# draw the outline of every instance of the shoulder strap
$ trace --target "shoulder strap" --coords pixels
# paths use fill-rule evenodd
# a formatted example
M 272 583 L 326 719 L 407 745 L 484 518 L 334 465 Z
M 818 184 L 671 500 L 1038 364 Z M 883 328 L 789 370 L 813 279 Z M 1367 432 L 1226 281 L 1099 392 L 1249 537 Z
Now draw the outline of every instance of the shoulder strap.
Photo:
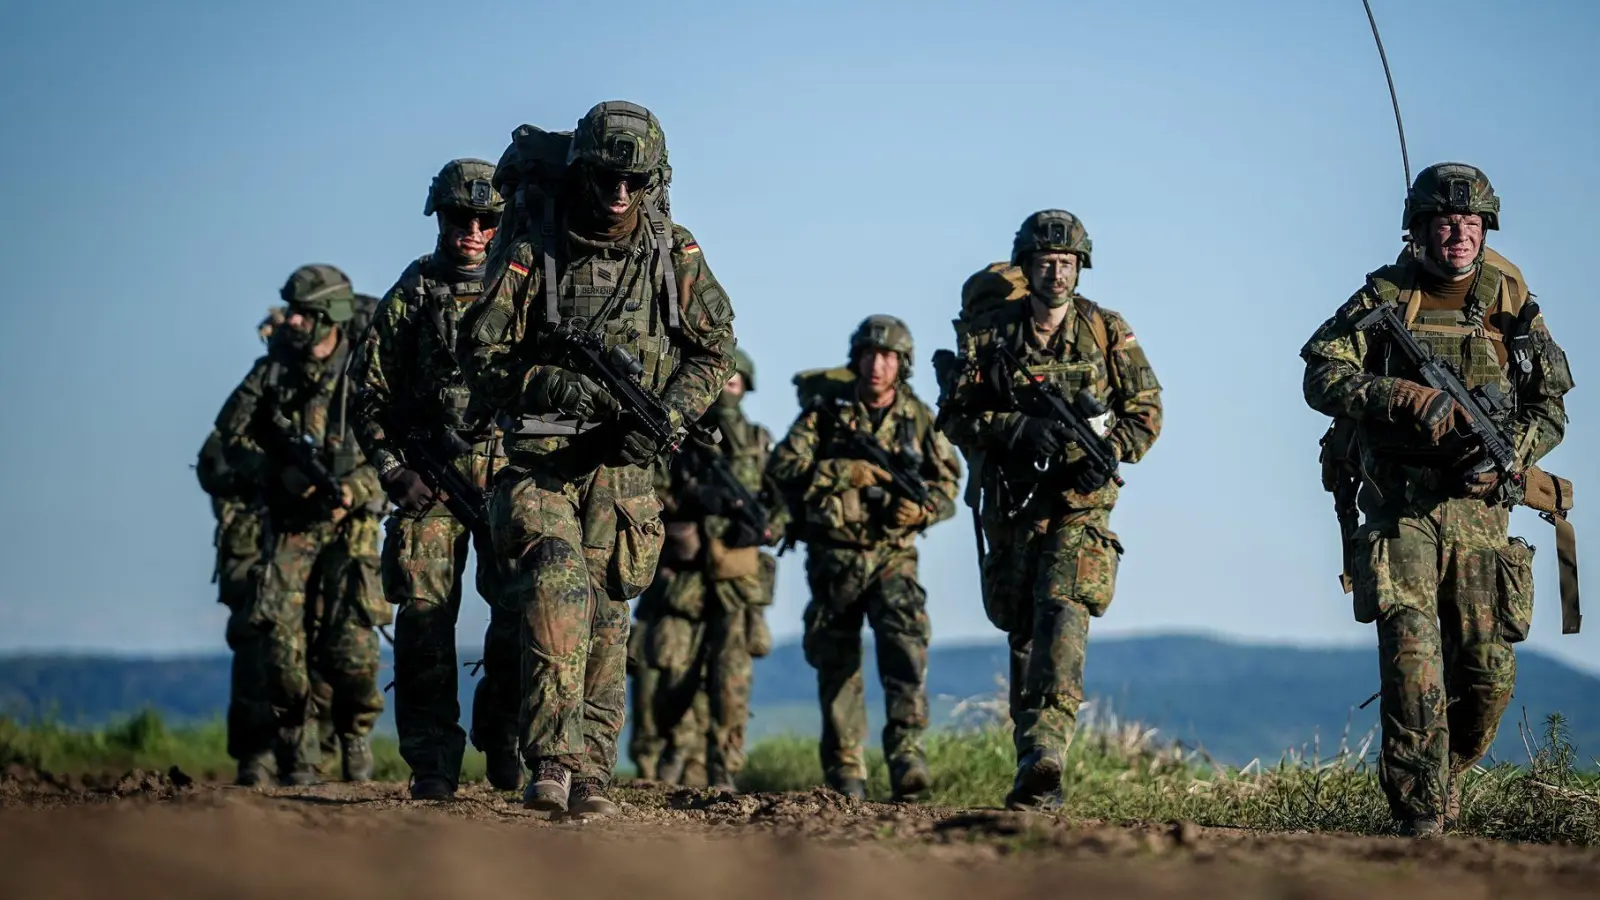
M 669 221 L 652 197 L 647 203 L 646 212 L 651 238 L 653 242 L 654 267 L 664 289 L 668 330 L 677 331 L 680 327 L 679 307 L 680 303 L 675 268 L 671 257 L 673 238 Z
M 1109 338 L 1108 329 L 1103 315 L 1097 304 L 1087 298 L 1080 295 L 1075 295 L 1074 300 L 1078 314 L 1084 318 L 1087 323 L 1092 337 L 1097 347 L 1103 356 L 1107 354 L 1109 346 Z
M 540 227 L 544 277 L 545 313 L 546 323 L 552 327 L 559 325 L 561 319 L 558 307 L 558 282 L 555 255 L 555 223 L 556 211 L 555 198 L 551 192 L 545 192 L 543 197 L 542 216 Z

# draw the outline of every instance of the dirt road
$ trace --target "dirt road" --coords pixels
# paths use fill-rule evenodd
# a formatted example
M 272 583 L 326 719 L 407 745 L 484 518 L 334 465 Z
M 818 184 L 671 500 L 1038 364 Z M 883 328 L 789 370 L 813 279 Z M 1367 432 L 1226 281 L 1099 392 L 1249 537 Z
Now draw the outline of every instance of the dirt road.
M 1469 900 L 1505 896 L 1588 896 L 1600 888 L 1600 849 L 1501 844 L 1455 837 L 1429 842 L 1314 834 L 1263 834 L 1171 823 L 1123 827 L 990 810 L 958 810 L 848 801 L 824 791 L 777 795 L 741 795 L 624 787 L 625 814 L 613 820 L 547 822 L 523 811 L 513 798 L 475 784 L 450 803 L 410 803 L 399 784 L 260 791 L 192 784 L 157 774 L 70 782 L 14 771 L 0 777 L 0 897 L 98 900 L 117 897 L 359 900 L 371 897 L 609 897 L 667 900 L 698 898 L 993 900 L 1070 897 L 1258 897 Z

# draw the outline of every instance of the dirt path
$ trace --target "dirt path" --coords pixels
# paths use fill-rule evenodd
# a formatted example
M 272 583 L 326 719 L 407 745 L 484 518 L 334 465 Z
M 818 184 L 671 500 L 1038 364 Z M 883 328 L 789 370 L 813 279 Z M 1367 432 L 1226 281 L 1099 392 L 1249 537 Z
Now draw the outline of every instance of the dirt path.
M 743 796 L 634 787 L 621 790 L 625 814 L 610 820 L 548 822 L 523 811 L 512 797 L 469 785 L 456 802 L 416 804 L 394 784 L 261 791 L 178 783 L 158 773 L 72 783 L 14 772 L 0 777 L 0 897 L 102 900 L 113 897 L 208 898 L 335 898 L 577 896 L 676 900 L 733 897 L 956 900 L 1075 897 L 1260 897 L 1469 900 L 1497 896 L 1589 896 L 1600 886 L 1600 850 L 1449 839 L 1429 842 L 1314 834 L 1266 834 L 1182 825 L 1117 826 L 990 810 L 958 810 L 848 801 L 826 792 Z

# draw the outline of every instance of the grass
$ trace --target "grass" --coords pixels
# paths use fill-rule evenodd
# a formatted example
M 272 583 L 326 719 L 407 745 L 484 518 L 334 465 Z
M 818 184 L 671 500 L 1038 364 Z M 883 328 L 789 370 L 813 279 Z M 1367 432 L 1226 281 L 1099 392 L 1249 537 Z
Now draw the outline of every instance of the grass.
M 1087 705 L 1068 753 L 1062 814 L 1069 817 L 1123 823 L 1190 821 L 1203 825 L 1273 830 L 1385 834 L 1394 831 L 1371 758 L 1372 734 L 1353 744 L 1347 734 L 1325 759 L 1318 744 L 1292 751 L 1268 766 L 1256 761 L 1239 768 L 1217 765 L 1202 752 L 1163 740 L 1155 731 L 1116 718 Z M 1466 774 L 1460 833 L 1503 840 L 1600 844 L 1600 773 L 1580 762 L 1560 715 L 1551 715 L 1537 731 L 1525 720 L 1517 723 L 1529 758 L 1526 765 L 1499 764 Z M 0 768 L 16 764 L 62 775 L 166 769 L 174 764 L 193 777 L 224 780 L 233 774 L 221 720 L 170 728 L 157 713 L 148 710 L 101 729 L 75 729 L 50 721 L 27 723 L 0 717 Z M 925 803 L 954 807 L 997 807 L 1010 785 L 1015 758 L 1002 701 L 966 704 L 959 727 L 930 734 L 927 750 L 935 783 Z M 805 790 L 823 781 L 814 739 L 784 736 L 764 739 L 751 748 L 740 786 L 749 791 Z M 408 773 L 392 737 L 379 736 L 373 741 L 379 779 L 404 781 Z M 882 755 L 869 753 L 869 792 L 881 800 L 890 794 Z M 483 758 L 469 748 L 463 780 L 482 780 Z

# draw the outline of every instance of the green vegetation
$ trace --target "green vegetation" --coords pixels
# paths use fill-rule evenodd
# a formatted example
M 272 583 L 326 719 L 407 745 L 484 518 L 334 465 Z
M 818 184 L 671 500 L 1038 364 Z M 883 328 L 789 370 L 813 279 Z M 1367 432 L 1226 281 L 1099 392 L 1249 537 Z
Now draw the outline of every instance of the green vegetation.
M 1239 768 L 1218 765 L 1201 754 L 1158 740 L 1155 731 L 1110 717 L 1095 717 L 1089 707 L 1068 753 L 1062 812 L 1066 817 L 1124 823 L 1190 821 L 1203 825 L 1279 830 L 1308 830 L 1371 834 L 1394 832 L 1373 765 L 1366 760 L 1371 738 L 1353 749 L 1346 739 L 1326 760 L 1295 751 L 1267 767 L 1254 762 Z M 1529 766 L 1499 765 L 1464 776 L 1461 833 L 1507 840 L 1600 844 L 1600 775 L 1580 770 L 1562 718 L 1552 714 L 1540 735 L 1532 735 L 1527 723 L 1519 723 L 1530 759 Z M 992 719 L 983 725 L 931 734 L 927 749 L 936 784 L 923 802 L 950 807 L 997 807 L 1012 783 L 1014 758 L 1009 727 Z M 769 739 L 752 748 L 740 785 L 748 791 L 803 790 L 822 781 L 814 740 L 786 737 Z M 887 773 L 881 753 L 869 753 L 869 792 L 876 799 L 889 798 Z
M 1353 746 L 1347 738 L 1324 760 L 1316 751 L 1288 753 L 1273 765 L 1221 766 L 1200 753 L 1160 740 L 1155 730 L 1086 708 L 1067 758 L 1064 816 L 1124 823 L 1190 821 L 1203 825 L 1381 834 L 1393 831 L 1369 754 L 1372 736 Z M 1508 840 L 1600 844 L 1600 774 L 1577 757 L 1561 716 L 1552 714 L 1537 733 L 1527 721 L 1505 724 L 1519 731 L 1530 763 L 1474 770 L 1465 777 L 1461 833 Z M 0 770 L 14 764 L 65 776 L 135 770 L 164 770 L 174 765 L 198 779 L 225 780 L 233 775 L 222 721 L 169 728 L 157 713 L 148 710 L 97 730 L 72 729 L 51 721 L 28 724 L 0 717 Z M 968 703 L 960 710 L 963 727 L 933 732 L 927 746 L 936 785 L 924 802 L 949 807 L 996 807 L 1008 789 L 1013 771 L 1013 750 L 1001 703 Z M 814 739 L 792 736 L 766 738 L 751 749 L 740 787 L 749 791 L 806 790 L 822 782 Z M 373 741 L 379 779 L 401 781 L 408 774 L 392 737 L 379 737 Z M 869 755 L 869 789 L 875 798 L 888 799 L 887 772 L 880 754 Z M 482 779 L 483 757 L 469 749 L 464 780 Z

